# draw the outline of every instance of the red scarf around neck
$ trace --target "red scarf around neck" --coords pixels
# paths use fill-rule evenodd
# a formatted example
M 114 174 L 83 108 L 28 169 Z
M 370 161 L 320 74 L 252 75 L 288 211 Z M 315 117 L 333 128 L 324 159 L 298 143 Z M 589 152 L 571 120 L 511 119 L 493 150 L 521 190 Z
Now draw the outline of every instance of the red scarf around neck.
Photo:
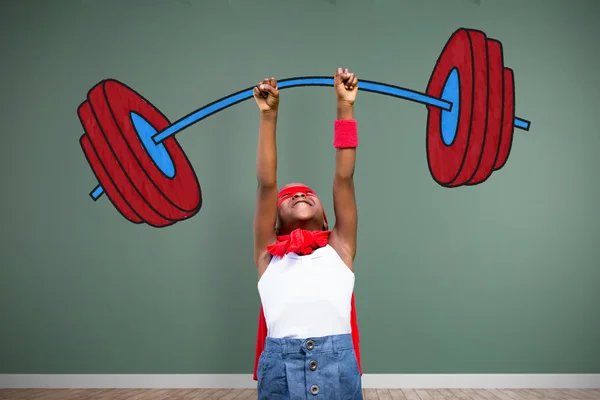
M 266 247 L 270 254 L 281 258 L 286 254 L 294 252 L 299 255 L 307 255 L 312 253 L 316 249 L 326 246 L 328 242 L 330 231 L 309 231 L 300 229 L 296 229 L 288 235 L 278 236 L 276 244 Z M 257 382 L 257 369 L 260 356 L 264 348 L 265 341 L 268 334 L 268 330 L 262 306 L 261 304 L 258 326 L 256 349 L 253 379 Z M 360 340 L 357 322 L 354 298 L 354 294 L 352 294 L 351 301 L 351 325 L 352 339 L 357 359 L 360 374 L 362 375 L 359 344 Z M 309 188 L 305 186 L 296 186 L 280 191 L 278 205 L 289 196 L 300 191 L 304 193 L 308 196 L 314 196 L 314 192 Z M 324 211 L 325 223 L 327 220 Z
M 273 256 L 277 256 L 281 258 L 286 254 L 292 252 L 301 255 L 306 255 L 311 254 L 314 250 L 322 247 L 328 244 L 328 238 L 331 231 L 310 231 L 301 229 L 297 229 L 286 235 L 278 236 L 276 243 L 267 247 L 267 249 Z

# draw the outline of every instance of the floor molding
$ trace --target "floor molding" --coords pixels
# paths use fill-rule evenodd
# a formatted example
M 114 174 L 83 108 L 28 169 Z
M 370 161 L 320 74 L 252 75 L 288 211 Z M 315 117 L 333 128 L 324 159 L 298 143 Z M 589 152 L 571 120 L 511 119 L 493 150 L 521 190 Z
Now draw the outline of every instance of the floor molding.
M 0 389 L 43 388 L 117 388 L 229 388 L 233 389 L 244 388 L 256 388 L 256 383 L 249 374 L 91 374 L 0 374 Z M 362 380 L 364 389 L 375 388 L 496 388 L 500 389 L 519 388 L 559 389 L 578 388 L 600 388 L 600 374 L 364 374 Z

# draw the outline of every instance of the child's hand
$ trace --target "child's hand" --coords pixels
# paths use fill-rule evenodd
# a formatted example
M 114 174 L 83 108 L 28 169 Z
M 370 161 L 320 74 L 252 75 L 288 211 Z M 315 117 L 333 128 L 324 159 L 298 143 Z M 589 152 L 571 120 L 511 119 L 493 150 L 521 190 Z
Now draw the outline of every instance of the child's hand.
M 259 82 L 253 91 L 253 95 L 259 108 L 261 113 L 265 113 L 277 111 L 279 102 L 279 92 L 277 87 L 277 83 L 276 79 L 272 77 L 271 79 L 266 78 L 261 82 Z
M 335 74 L 334 79 L 334 86 L 337 98 L 338 103 L 346 103 L 351 105 L 354 103 L 358 90 L 358 80 L 353 73 L 349 72 L 347 69 L 338 68 Z

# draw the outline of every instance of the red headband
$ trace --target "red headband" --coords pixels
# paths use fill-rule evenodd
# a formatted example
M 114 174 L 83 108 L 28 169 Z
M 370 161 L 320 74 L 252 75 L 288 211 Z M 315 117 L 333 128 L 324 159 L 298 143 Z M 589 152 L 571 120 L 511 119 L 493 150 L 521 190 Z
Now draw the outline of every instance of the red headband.
M 303 185 L 296 185 L 280 190 L 278 194 L 278 200 L 277 207 L 279 208 L 282 202 L 288 198 L 299 192 L 303 193 L 310 198 L 312 196 L 317 197 L 315 193 L 312 189 L 307 186 Z M 327 218 L 324 209 L 323 211 L 323 215 L 325 223 L 327 223 Z

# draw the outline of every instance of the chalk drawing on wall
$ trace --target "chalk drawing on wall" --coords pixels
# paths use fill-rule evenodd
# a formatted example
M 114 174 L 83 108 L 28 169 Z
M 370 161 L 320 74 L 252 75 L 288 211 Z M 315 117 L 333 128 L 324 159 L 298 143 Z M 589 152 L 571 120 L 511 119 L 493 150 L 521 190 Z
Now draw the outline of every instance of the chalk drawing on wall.
M 158 227 L 166 227 L 195 216 L 202 208 L 202 193 L 197 176 L 185 153 L 175 138 L 175 134 L 210 116 L 253 97 L 253 86 L 216 100 L 171 123 L 160 111 L 141 95 L 125 84 L 113 79 L 104 79 L 97 84 L 87 93 L 87 99 L 77 108 L 78 115 L 85 132 L 79 140 L 84 154 L 98 182 L 89 195 L 96 202 L 104 193 L 123 217 L 130 222 Z M 505 165 L 511 148 L 514 129 L 529 130 L 531 122 L 515 116 L 515 88 L 513 70 L 504 66 L 502 44 L 477 30 L 461 28 L 453 33 L 439 57 L 424 93 L 384 83 L 359 79 L 359 90 L 424 104 L 427 108 L 426 151 L 429 170 L 434 181 L 443 187 L 452 188 L 477 185 L 487 180 L 492 173 Z M 279 80 L 278 89 L 312 86 L 333 86 L 333 77 L 306 76 Z

